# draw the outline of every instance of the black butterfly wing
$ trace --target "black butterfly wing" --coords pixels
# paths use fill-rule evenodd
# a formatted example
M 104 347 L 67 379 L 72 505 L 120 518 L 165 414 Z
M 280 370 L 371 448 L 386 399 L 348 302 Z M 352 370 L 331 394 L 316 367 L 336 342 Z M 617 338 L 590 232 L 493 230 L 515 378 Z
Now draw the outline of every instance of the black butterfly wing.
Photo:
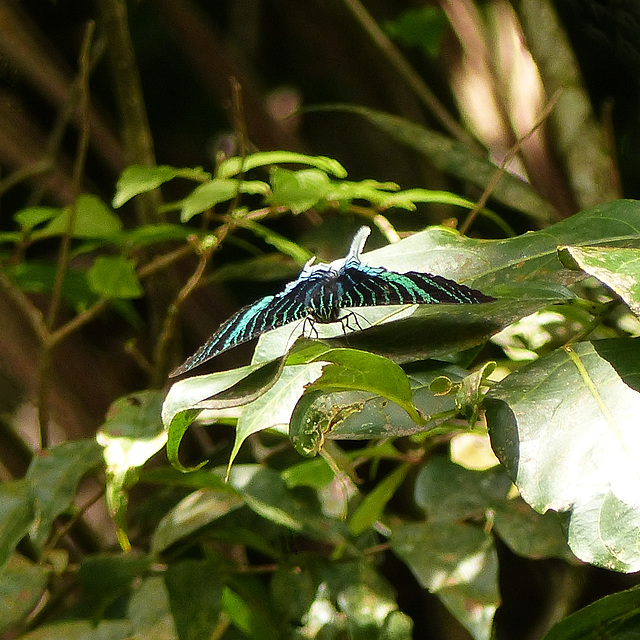
M 274 296 L 267 296 L 243 308 L 222 324 L 201 348 L 170 374 L 170 377 L 178 376 L 202 364 L 227 350 L 251 340 L 266 332 L 311 315 L 309 300 L 315 288 L 321 285 L 326 276 L 322 273 L 313 271 L 300 276 L 297 280 L 288 284 L 282 292 Z
M 461 304 L 473 304 L 493 301 L 495 299 L 476 290 L 441 276 L 424 273 L 412 272 L 401 274 L 381 268 L 372 267 L 350 260 L 339 272 L 336 284 L 340 300 L 339 307 L 353 307 L 407 304 L 436 304 L 440 303 Z

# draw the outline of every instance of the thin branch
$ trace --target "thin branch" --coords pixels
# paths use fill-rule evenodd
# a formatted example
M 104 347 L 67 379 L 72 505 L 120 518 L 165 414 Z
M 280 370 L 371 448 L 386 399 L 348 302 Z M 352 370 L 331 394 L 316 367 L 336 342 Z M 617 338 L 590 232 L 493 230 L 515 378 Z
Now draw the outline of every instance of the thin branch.
M 55 345 L 51 332 L 55 324 L 60 305 L 64 281 L 70 259 L 70 246 L 77 213 L 77 201 L 82 185 L 89 141 L 89 85 L 90 49 L 96 23 L 89 21 L 85 31 L 80 56 L 79 106 L 80 120 L 80 132 L 73 172 L 72 185 L 74 197 L 70 209 L 65 232 L 62 238 L 54 288 L 45 321 L 47 330 L 43 335 L 40 369 L 40 382 L 38 396 L 38 411 L 40 434 L 40 445 L 43 450 L 49 446 L 49 392 L 52 351 Z
M 404 79 L 435 118 L 454 138 L 476 151 L 481 151 L 477 142 L 471 138 L 468 134 L 449 113 L 445 107 L 431 91 L 424 81 L 381 29 L 359 0 L 343 0 L 346 6 L 369 36 L 372 41 L 385 56 L 390 63 Z
M 554 94 L 530 130 L 513 145 L 503 160 L 499 168 L 496 172 L 473 209 L 467 216 L 459 230 L 461 234 L 465 234 L 474 220 L 485 205 L 500 179 L 506 171 L 506 168 L 511 161 L 519 152 L 526 140 L 531 137 L 540 126 L 544 123 L 559 100 L 562 90 L 558 89 Z

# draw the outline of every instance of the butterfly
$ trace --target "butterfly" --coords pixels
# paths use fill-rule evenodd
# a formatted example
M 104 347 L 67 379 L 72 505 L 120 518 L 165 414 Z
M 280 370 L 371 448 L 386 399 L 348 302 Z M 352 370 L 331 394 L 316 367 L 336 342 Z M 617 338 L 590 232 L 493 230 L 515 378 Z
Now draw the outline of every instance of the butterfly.
M 472 304 L 490 302 L 496 299 L 442 276 L 415 272 L 399 273 L 362 264 L 360 257 L 371 229 L 363 225 L 356 233 L 346 257 L 329 263 L 314 264 L 315 257 L 308 261 L 297 279 L 287 284 L 281 293 L 264 297 L 243 308 L 224 322 L 202 347 L 171 373 L 170 377 L 178 376 L 230 349 L 257 337 L 266 332 L 301 319 L 309 319 L 313 322 L 328 323 L 340 321 L 340 313 L 343 308 L 388 305 L 449 303 L 454 304 Z

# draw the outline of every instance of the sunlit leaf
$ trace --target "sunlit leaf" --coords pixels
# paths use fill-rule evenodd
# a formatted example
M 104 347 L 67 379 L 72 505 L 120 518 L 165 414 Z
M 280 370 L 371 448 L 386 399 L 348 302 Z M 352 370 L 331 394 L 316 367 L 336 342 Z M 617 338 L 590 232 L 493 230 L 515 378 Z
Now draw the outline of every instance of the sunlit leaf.
M 245 157 L 231 157 L 224 160 L 218 167 L 216 176 L 220 178 L 227 178 L 258 167 L 280 164 L 303 164 L 315 167 L 327 173 L 343 178 L 348 174 L 338 161 L 324 156 L 310 156 L 288 151 L 269 151 L 250 154 Z
M 118 180 L 112 206 L 118 208 L 136 195 L 153 190 L 162 184 L 177 177 L 180 177 L 201 182 L 211 178 L 210 174 L 199 168 L 190 169 L 186 168 L 177 168 L 165 165 L 150 167 L 138 165 L 131 165 L 124 170 Z
M 107 467 L 106 499 L 107 505 L 117 526 L 121 544 L 126 549 L 128 545 L 125 532 L 125 516 L 128 497 L 124 488 L 127 476 L 131 470 L 141 466 L 166 444 L 168 434 L 163 428 L 161 420 L 161 409 L 163 394 L 157 391 L 142 391 L 120 398 L 111 405 L 105 422 L 97 433 L 96 440 L 103 448 L 103 454 Z
M 181 216 L 181 222 L 187 222 L 194 216 L 213 207 L 217 204 L 227 201 L 242 193 L 268 195 L 270 191 L 269 185 L 260 181 L 243 181 L 232 179 L 213 179 L 198 186 L 186 197 L 180 202 Z
M 321 201 L 326 199 L 331 187 L 331 181 L 325 172 L 317 169 L 308 169 L 293 171 L 277 167 L 272 169 L 270 179 L 272 192 L 268 199 L 269 203 L 275 206 L 287 206 L 294 214 L 300 213 L 309 209 Z
M 541 513 L 549 509 L 568 512 L 568 533 L 571 550 L 582 560 L 621 571 L 637 571 L 640 567 L 640 554 L 635 543 L 640 521 L 640 441 L 637 425 L 640 412 L 640 340 L 616 339 L 574 345 L 540 358 L 508 376 L 489 393 L 486 402 L 488 423 L 494 450 L 518 487 L 524 499 Z
M 619 295 L 635 314 L 640 317 L 640 249 L 631 249 L 599 247 L 563 247 L 560 252 L 560 257 L 567 266 L 581 269 L 590 275 L 595 277 Z
M 443 603 L 477 640 L 489 640 L 494 616 L 500 601 L 498 586 L 498 559 L 490 534 L 479 527 L 464 523 L 441 520 L 436 522 L 419 522 L 402 524 L 392 528 L 391 548 L 409 567 L 422 587 L 436 594 Z

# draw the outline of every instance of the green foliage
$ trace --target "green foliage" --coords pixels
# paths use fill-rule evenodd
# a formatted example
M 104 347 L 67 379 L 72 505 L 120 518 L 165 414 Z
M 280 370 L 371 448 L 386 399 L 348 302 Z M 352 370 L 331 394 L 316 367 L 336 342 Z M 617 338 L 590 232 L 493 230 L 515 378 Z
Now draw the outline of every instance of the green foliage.
M 639 621 L 638 588 L 613 593 L 576 611 L 585 569 L 628 575 L 640 571 L 640 490 L 638 418 L 640 411 L 640 202 L 612 198 L 599 129 L 588 118 L 558 130 L 568 185 L 583 210 L 566 216 L 529 180 L 501 168 L 466 140 L 376 108 L 338 104 L 309 109 L 317 117 L 342 115 L 410 150 L 410 165 L 427 164 L 465 195 L 375 179 L 348 180 L 343 163 L 326 156 L 281 150 L 255 151 L 245 132 L 241 104 L 233 104 L 240 154 L 218 154 L 210 171 L 137 160 L 121 172 L 110 205 L 76 185 L 71 203 L 42 207 L 35 198 L 8 218 L 11 227 L 0 232 L 0 288 L 37 340 L 39 447 L 19 474 L 2 458 L 0 493 L 0 631 L 20 640 L 162 640 L 314 638 L 402 640 L 425 635 L 399 603 L 423 602 L 429 618 L 455 621 L 474 640 L 505 637 L 498 609 L 515 597 L 505 585 L 513 558 L 539 575 L 552 566 L 550 608 L 536 628 L 547 639 L 632 637 Z M 188 324 L 195 311 L 184 304 L 205 283 L 270 283 L 236 290 L 238 301 L 279 288 L 316 254 L 324 263 L 343 256 L 345 239 L 362 223 L 373 226 L 372 249 L 361 256 L 366 265 L 439 274 L 498 298 L 480 305 L 425 305 L 355 308 L 357 330 L 349 323 L 292 323 L 259 336 L 249 365 L 234 350 L 212 363 L 217 369 L 166 382 L 179 358 L 179 316 Z M 386 25 L 392 39 L 435 60 L 451 15 L 430 7 L 407 11 Z M 66 438 L 77 426 L 57 405 L 57 393 L 75 385 L 96 400 L 86 417 L 91 437 Z M 79 364 L 91 334 L 99 334 L 100 362 L 116 361 L 115 376 Z M 425 205 L 441 207 L 439 221 L 469 214 L 461 230 L 481 216 L 470 238 L 448 225 L 425 224 Z M 0 414 L 3 438 L 21 440 L 10 419 Z M 74 335 L 82 347 L 68 355 L 57 348 Z M 571 111 L 564 100 L 553 117 L 567 125 Z M 573 98 L 581 115 L 587 107 L 582 95 Z M 537 19 L 523 1 L 523 21 Z M 208 314 L 197 323 L 216 329 Z M 566 137 L 587 127 L 581 140 Z

